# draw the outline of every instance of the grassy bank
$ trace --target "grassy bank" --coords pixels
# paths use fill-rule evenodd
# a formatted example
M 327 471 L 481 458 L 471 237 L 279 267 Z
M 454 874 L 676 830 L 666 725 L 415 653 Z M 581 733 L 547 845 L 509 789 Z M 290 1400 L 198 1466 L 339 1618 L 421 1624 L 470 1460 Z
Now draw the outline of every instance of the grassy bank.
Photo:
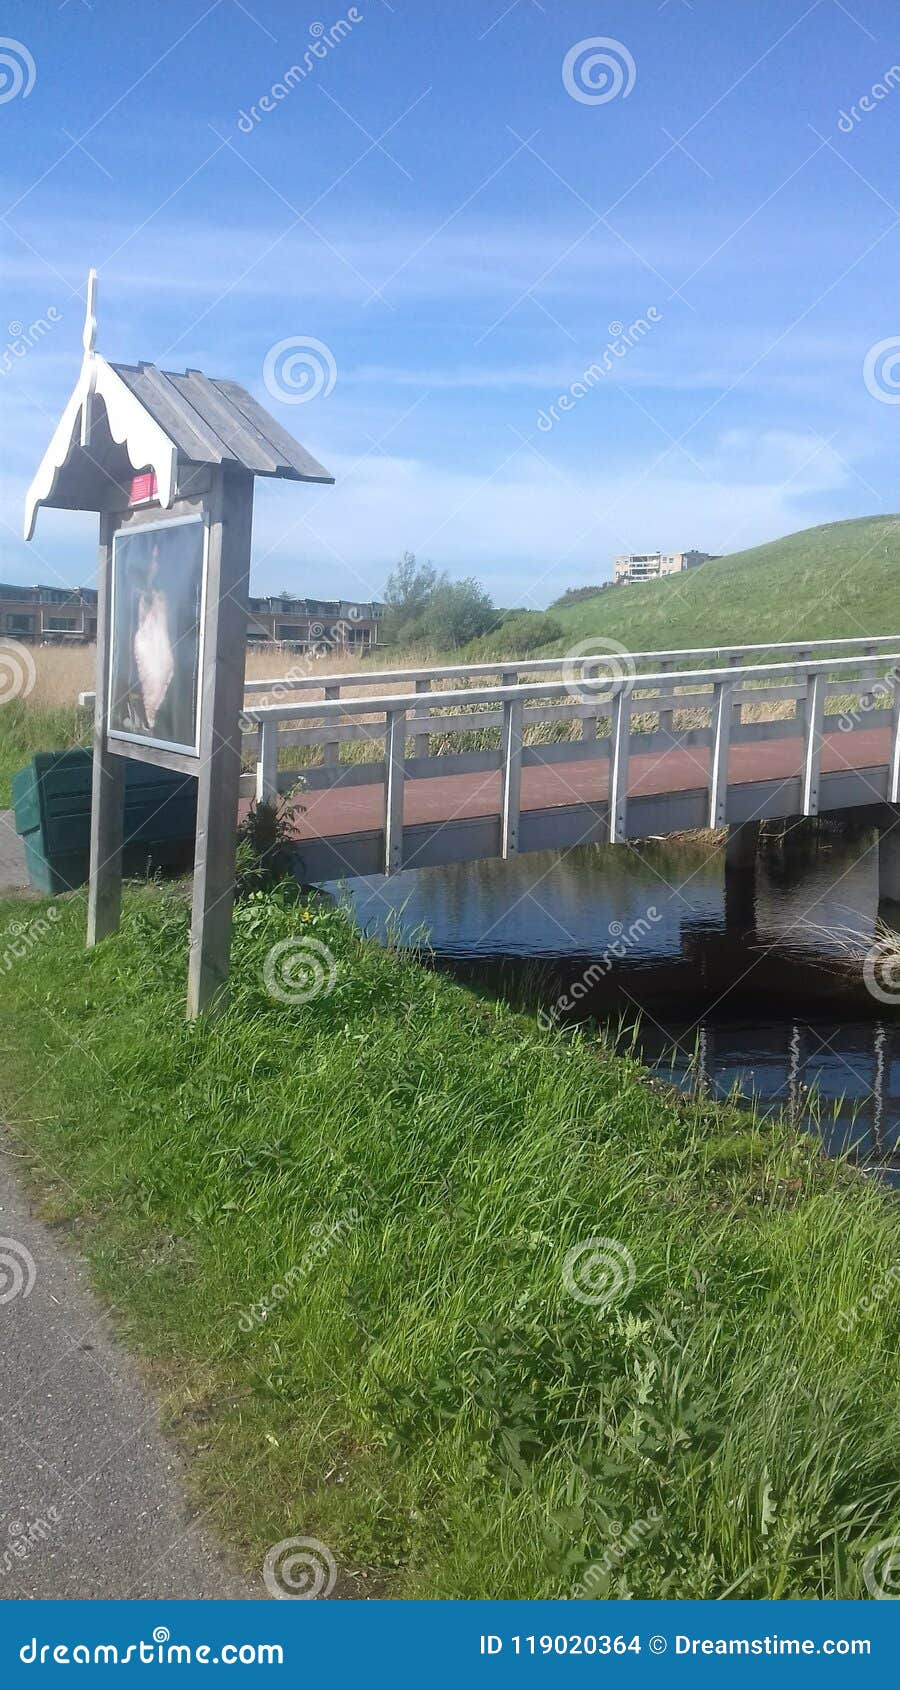
M 756 548 L 711 561 L 683 575 L 630 587 L 619 587 L 576 602 L 551 606 L 551 615 L 565 627 L 565 638 L 559 648 L 594 634 L 616 639 L 632 651 L 685 648 L 722 643 L 781 642 L 900 633 L 896 601 L 896 583 L 900 560 L 900 515 L 837 522 L 802 531 Z
M 861 1311 L 900 1256 L 900 1208 L 852 1173 L 822 1160 L 813 1141 L 725 1110 L 679 1101 L 589 1043 L 555 1034 L 357 936 L 341 912 L 251 901 L 238 911 L 231 1008 L 220 1021 L 189 1027 L 181 1020 L 187 951 L 181 897 L 145 889 L 128 894 L 122 934 L 90 954 L 83 950 L 84 900 L 66 900 L 59 920 L 12 962 L 3 932 L 23 906 L 0 912 L 1 1103 L 51 1215 L 70 1222 L 129 1338 L 148 1358 L 171 1425 L 192 1450 L 194 1481 L 222 1531 L 258 1570 L 268 1544 L 312 1533 L 334 1549 L 348 1593 L 455 1597 L 567 1595 L 802 1597 L 866 1595 L 860 1569 L 868 1548 L 900 1531 L 900 1457 L 898 1453 L 900 1298 L 883 1294 Z M 315 939 L 334 957 L 334 989 L 295 1006 L 269 996 L 262 972 L 274 943 Z M 591 1276 L 588 1256 L 574 1258 L 566 1287 L 566 1253 L 594 1238 L 612 1240 L 613 1281 Z

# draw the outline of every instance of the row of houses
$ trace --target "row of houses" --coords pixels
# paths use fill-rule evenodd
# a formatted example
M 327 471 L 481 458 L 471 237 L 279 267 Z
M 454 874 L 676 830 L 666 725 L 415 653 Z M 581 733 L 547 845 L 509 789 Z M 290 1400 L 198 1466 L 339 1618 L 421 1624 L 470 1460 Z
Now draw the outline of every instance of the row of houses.
M 385 605 L 375 601 L 316 600 L 279 595 L 249 599 L 248 643 L 255 645 L 269 644 L 306 652 L 323 653 L 337 646 L 361 652 L 378 645 Z M 0 584 L 0 638 L 12 638 L 31 643 L 87 644 L 95 641 L 97 630 L 97 592 L 93 589 Z

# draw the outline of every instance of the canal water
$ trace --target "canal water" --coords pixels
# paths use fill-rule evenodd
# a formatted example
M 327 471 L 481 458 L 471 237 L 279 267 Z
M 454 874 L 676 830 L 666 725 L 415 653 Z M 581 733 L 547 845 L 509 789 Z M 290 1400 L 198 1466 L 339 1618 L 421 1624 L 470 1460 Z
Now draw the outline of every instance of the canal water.
M 893 1008 L 873 998 L 863 982 L 861 960 L 874 937 L 878 908 L 877 840 L 871 831 L 848 838 L 825 825 L 815 835 L 764 844 L 753 873 L 725 874 L 724 852 L 713 844 L 636 842 L 625 847 L 586 847 L 565 854 L 528 854 L 508 863 L 488 861 L 346 883 L 359 925 L 377 938 L 392 932 L 409 945 L 427 940 L 439 966 L 562 1024 L 604 1024 L 664 1079 L 719 1100 L 736 1094 L 763 1112 L 780 1111 L 819 1134 L 830 1154 L 848 1154 L 900 1186 L 900 1023 Z M 848 934 L 856 961 L 847 958 Z

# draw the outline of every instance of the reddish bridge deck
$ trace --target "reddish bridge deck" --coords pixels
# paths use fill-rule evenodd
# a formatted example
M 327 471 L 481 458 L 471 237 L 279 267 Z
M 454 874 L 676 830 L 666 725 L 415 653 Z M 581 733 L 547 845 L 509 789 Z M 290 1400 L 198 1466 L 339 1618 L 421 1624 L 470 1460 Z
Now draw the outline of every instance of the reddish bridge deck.
M 413 764 L 404 787 L 404 866 L 417 866 L 496 855 L 502 792 L 500 769 L 416 778 Z M 347 780 L 324 790 L 309 790 L 299 798 L 294 830 L 312 879 L 379 871 L 384 825 L 385 796 L 382 782 L 350 784 L 359 770 L 347 765 Z M 603 754 L 567 762 L 522 767 L 520 849 L 564 848 L 605 838 L 610 760 Z M 706 825 L 711 748 L 700 745 L 643 753 L 633 750 L 628 764 L 629 834 L 636 837 Z M 728 821 L 799 813 L 803 741 L 799 735 L 731 745 L 728 760 Z M 821 747 L 822 809 L 885 803 L 891 731 L 876 728 L 824 734 Z

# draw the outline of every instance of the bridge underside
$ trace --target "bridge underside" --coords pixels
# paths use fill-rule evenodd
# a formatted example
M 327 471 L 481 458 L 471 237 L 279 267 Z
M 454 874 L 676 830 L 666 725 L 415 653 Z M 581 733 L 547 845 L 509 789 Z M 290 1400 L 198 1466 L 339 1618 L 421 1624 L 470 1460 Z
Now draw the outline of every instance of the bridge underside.
M 451 761 L 466 770 L 444 776 L 435 769 L 442 759 L 412 759 L 406 763 L 402 864 L 406 870 L 501 856 L 501 775 L 494 753 L 475 753 Z M 299 800 L 294 829 L 304 878 L 314 882 L 382 873 L 384 862 L 384 764 L 374 763 L 329 771 L 320 787 L 318 770 L 309 771 L 308 789 Z M 526 750 L 523 759 L 518 852 L 558 850 L 609 840 L 609 760 L 603 748 L 550 745 Z M 628 772 L 627 837 L 638 838 L 704 828 L 709 823 L 709 745 L 684 743 L 654 734 L 647 750 L 632 751 Z M 728 755 L 727 824 L 800 815 L 803 809 L 801 773 L 804 745 L 800 736 L 784 737 L 784 724 L 772 724 L 779 737 L 769 737 L 767 724 L 758 724 L 755 733 L 745 728 Z M 828 722 L 822 743 L 819 811 L 861 810 L 886 805 L 891 736 L 887 724 L 843 734 Z

